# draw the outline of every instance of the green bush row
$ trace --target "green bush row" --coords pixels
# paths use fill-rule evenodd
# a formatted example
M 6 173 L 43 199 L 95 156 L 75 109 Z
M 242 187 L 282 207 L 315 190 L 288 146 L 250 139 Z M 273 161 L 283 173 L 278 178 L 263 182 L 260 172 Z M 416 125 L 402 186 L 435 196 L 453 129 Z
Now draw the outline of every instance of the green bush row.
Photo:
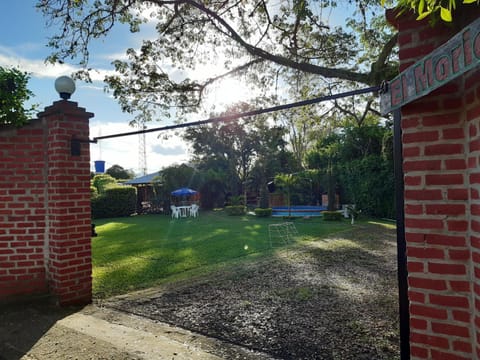
M 136 212 L 136 201 L 137 199 L 136 188 L 129 186 L 119 186 L 117 187 L 112 187 L 105 189 L 103 193 L 100 195 L 92 197 L 91 206 L 92 204 L 92 218 L 105 218 L 129 216 Z
M 340 212 L 334 211 L 323 211 L 322 214 L 324 220 L 329 221 L 341 221 L 343 216 L 344 215 Z
M 268 217 L 272 215 L 272 209 L 270 208 L 255 208 L 254 211 L 255 215 L 259 217 Z
M 232 216 L 237 215 L 244 215 L 245 213 L 245 206 L 243 205 L 231 205 L 225 207 L 225 210 L 227 214 Z

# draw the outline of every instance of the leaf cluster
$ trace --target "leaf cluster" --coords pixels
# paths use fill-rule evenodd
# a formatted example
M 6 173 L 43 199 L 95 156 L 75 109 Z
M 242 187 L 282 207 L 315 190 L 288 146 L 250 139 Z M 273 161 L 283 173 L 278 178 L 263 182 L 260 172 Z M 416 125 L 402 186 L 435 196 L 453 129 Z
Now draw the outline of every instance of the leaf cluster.
M 107 174 L 114 178 L 118 180 L 132 179 L 135 175 L 133 171 L 125 169 L 119 165 L 115 164 L 106 170 L 106 174 Z
M 28 109 L 24 109 L 24 104 L 34 95 L 27 87 L 29 78 L 28 74 L 15 68 L 8 69 L 0 66 L 0 125 L 8 125 L 21 126 L 27 123 L 37 106 L 33 105 Z
M 439 17 L 443 22 L 452 22 L 454 17 L 453 14 L 459 3 L 467 5 L 473 4 L 480 5 L 480 0 L 397 0 L 397 6 L 404 11 L 407 10 L 412 10 L 418 14 L 417 20 L 421 20 L 429 17 L 432 21 L 436 21 Z M 382 0 L 382 4 L 386 1 Z

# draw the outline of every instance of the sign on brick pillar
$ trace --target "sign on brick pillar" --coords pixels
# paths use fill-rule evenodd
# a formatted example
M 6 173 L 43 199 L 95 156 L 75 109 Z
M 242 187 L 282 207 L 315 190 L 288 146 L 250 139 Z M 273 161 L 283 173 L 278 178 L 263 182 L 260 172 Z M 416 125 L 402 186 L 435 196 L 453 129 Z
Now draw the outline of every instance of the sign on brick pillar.
M 476 145 L 475 138 L 472 143 L 472 134 L 478 134 L 477 116 L 470 116 L 468 112 L 480 107 L 478 88 L 469 78 L 475 77 L 478 81 L 478 66 L 453 80 L 443 81 L 437 89 L 429 89 L 430 93 L 406 105 L 412 95 L 410 90 L 423 87 L 408 87 L 408 83 L 421 81 L 431 65 L 441 71 L 433 74 L 440 82 L 445 78 L 447 69 L 462 70 L 454 64 L 473 66 L 473 59 L 468 57 L 476 53 L 469 45 L 480 44 L 480 35 L 475 34 L 480 27 L 476 25 L 463 32 L 457 46 L 455 40 L 439 50 L 439 46 L 458 32 L 467 22 L 454 29 L 445 27 L 432 29 L 428 23 L 400 17 L 392 19 L 399 29 L 400 61 L 403 72 L 395 90 L 390 92 L 391 105 L 402 106 L 402 126 L 405 214 L 405 237 L 407 244 L 408 276 L 410 311 L 410 354 L 412 359 L 470 359 L 479 358 L 478 345 L 479 333 L 478 306 L 478 289 L 476 277 L 480 277 L 480 272 L 471 262 L 480 261 L 475 249 L 474 234 L 474 220 L 475 203 L 479 201 L 480 188 L 471 188 L 472 168 L 478 169 L 478 157 L 469 154 Z M 413 73 L 414 79 L 408 77 L 411 64 L 418 71 Z M 472 20 L 478 18 L 478 10 L 472 10 L 477 14 L 470 14 Z M 428 54 L 434 49 L 438 54 L 433 58 Z M 468 42 L 465 34 L 470 34 L 472 41 Z
M 55 295 L 61 305 L 90 303 L 91 299 L 91 219 L 90 196 L 90 160 L 88 139 L 89 135 L 89 120 L 93 115 L 73 102 L 61 99 L 38 115 L 47 123 L 48 130 L 47 141 L 48 184 L 47 231 L 48 235 L 47 272 L 51 293 Z

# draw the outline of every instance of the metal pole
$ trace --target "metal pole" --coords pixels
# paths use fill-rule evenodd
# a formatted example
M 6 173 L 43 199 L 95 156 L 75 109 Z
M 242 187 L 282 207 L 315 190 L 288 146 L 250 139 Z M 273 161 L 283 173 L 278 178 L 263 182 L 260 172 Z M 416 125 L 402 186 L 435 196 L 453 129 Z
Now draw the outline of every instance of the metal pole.
M 408 285 L 408 277 L 405 232 L 404 211 L 404 189 L 402 143 L 401 116 L 400 110 L 394 110 L 394 161 L 395 183 L 396 213 L 397 245 L 397 260 L 398 280 L 399 302 L 400 341 L 400 356 L 401 360 L 409 360 L 410 356 L 409 335 L 410 335 L 409 314 Z

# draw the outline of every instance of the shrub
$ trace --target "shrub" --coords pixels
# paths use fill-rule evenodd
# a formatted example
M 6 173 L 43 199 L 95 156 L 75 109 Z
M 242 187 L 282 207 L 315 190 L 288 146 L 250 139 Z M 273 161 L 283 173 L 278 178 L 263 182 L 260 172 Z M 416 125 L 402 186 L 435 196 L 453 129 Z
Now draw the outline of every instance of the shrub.
M 333 211 L 324 211 L 323 213 L 322 211 L 323 218 L 324 220 L 329 221 L 341 221 L 342 219 L 343 214 L 341 212 Z
M 93 218 L 103 218 L 129 216 L 136 212 L 136 188 L 129 186 L 122 186 L 120 187 L 114 187 L 106 189 L 104 193 L 92 199 L 92 214 Z
M 226 206 L 225 209 L 226 213 L 231 216 L 240 215 L 244 215 L 245 213 L 245 206 L 241 205 L 229 205 L 231 206 Z
M 98 174 L 97 176 L 96 174 L 92 180 L 92 184 L 97 190 L 99 194 L 103 194 L 106 190 L 108 188 L 115 186 L 117 182 L 116 179 L 107 174 Z
M 91 197 L 92 199 L 97 197 L 99 195 L 98 192 L 97 188 L 93 186 L 90 186 L 90 191 Z
M 255 215 L 259 217 L 268 217 L 272 215 L 272 209 L 270 208 L 255 208 L 254 211 Z
M 236 206 L 245 205 L 245 199 L 244 195 L 239 195 L 235 196 L 231 196 L 228 200 L 230 206 Z

